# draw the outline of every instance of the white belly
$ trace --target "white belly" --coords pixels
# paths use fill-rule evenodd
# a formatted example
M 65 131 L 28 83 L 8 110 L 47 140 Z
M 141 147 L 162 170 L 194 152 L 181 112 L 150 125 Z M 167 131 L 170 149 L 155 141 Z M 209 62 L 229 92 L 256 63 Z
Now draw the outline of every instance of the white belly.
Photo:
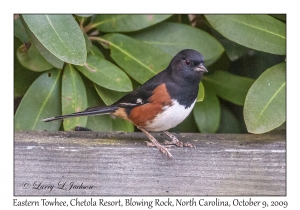
M 164 107 L 165 111 L 162 113 L 157 115 L 152 121 L 147 123 L 147 124 L 144 128 L 148 131 L 164 131 L 174 127 L 180 123 L 189 115 L 195 104 L 196 100 L 194 101 L 190 107 L 186 108 L 182 105 L 179 104 L 176 100 L 172 100 L 172 104 L 173 105 Z

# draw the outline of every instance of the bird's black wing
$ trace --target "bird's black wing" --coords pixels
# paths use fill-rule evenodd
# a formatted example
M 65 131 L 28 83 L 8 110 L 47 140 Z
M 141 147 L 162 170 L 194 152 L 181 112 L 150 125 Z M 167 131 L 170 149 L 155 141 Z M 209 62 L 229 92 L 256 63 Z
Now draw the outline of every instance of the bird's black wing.
M 152 95 L 155 88 L 163 83 L 166 77 L 167 71 L 162 71 L 153 77 L 133 91 L 124 96 L 116 102 L 113 105 L 125 108 L 131 108 L 145 104 L 149 102 L 149 99 Z

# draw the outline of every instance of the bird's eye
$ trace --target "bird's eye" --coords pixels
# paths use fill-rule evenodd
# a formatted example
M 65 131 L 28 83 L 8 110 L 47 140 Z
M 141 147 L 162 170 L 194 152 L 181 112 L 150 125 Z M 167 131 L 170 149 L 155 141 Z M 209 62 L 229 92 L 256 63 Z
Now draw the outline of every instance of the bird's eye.
M 189 60 L 185 60 L 185 63 L 188 65 L 192 64 L 191 63 Z

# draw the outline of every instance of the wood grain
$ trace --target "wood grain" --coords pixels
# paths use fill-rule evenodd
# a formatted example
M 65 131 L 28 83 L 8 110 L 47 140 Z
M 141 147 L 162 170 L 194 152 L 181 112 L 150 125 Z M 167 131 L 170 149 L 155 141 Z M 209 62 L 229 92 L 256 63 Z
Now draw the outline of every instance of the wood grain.
M 166 195 L 187 195 L 191 196 L 210 195 L 216 196 L 221 195 L 286 195 L 286 134 L 266 134 L 262 135 L 240 134 L 175 134 L 181 140 L 195 144 L 196 148 L 169 148 L 175 159 L 168 159 L 155 148 L 145 146 L 146 137 L 141 133 L 129 133 L 117 132 L 107 133 L 85 132 L 16 132 L 14 140 L 14 195 L 116 195 Z M 154 137 L 161 142 L 168 136 L 153 132 Z M 73 188 L 69 189 L 74 182 Z

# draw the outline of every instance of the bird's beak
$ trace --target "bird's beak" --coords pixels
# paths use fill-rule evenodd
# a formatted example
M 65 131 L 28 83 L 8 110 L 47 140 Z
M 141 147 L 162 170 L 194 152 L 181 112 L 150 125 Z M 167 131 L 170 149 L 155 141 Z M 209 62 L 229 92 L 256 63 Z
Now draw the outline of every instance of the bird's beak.
M 208 71 L 202 63 L 201 64 L 195 67 L 194 70 L 194 71 L 201 72 L 208 72 Z

